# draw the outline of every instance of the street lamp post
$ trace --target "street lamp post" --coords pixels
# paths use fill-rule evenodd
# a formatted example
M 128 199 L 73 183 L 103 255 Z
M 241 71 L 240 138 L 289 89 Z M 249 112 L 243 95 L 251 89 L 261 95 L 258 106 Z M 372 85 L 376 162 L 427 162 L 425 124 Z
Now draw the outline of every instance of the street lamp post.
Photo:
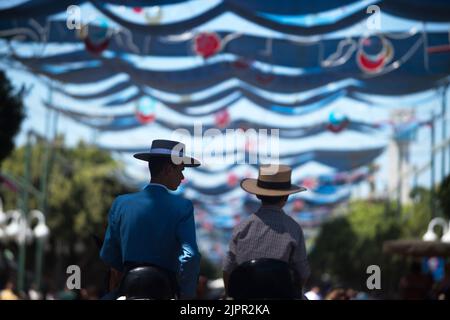
M 49 229 L 45 223 L 45 215 L 41 211 L 37 210 L 31 210 L 29 218 L 32 219 L 37 219 L 38 223 L 34 229 L 34 235 L 36 239 L 36 248 L 35 271 L 35 281 L 36 287 L 39 291 L 41 287 L 42 263 L 44 241 L 49 234 Z
M 24 263 L 25 261 L 24 256 L 20 256 L 20 254 L 24 254 L 26 249 L 26 245 L 31 243 L 35 238 L 37 243 L 43 243 L 50 233 L 48 226 L 46 225 L 45 216 L 40 210 L 33 210 L 27 214 L 23 214 L 22 210 L 11 210 L 5 213 L 1 205 L 1 199 L 0 201 L 0 240 L 12 241 L 16 241 L 19 246 L 19 257 L 18 282 L 18 290 L 23 292 L 24 286 L 24 276 L 25 268 Z M 32 230 L 31 226 L 36 219 L 37 223 Z M 36 261 L 37 265 L 40 261 Z
M 21 236 L 18 241 L 19 247 L 19 253 L 18 276 L 17 287 L 19 292 L 22 292 L 24 290 L 25 274 L 26 245 L 24 240 Z M 25 154 L 25 181 L 30 181 L 31 179 L 31 134 L 29 131 L 27 134 L 27 138 Z M 22 217 L 21 221 L 26 221 L 26 217 L 25 215 L 29 208 L 28 207 L 29 194 L 27 189 L 23 187 L 22 210 Z

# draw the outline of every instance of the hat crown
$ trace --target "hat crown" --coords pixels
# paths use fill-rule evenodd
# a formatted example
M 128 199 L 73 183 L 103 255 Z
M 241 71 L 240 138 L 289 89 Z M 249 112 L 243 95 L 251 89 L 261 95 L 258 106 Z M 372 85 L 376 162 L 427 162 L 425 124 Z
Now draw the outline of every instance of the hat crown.
M 151 150 L 156 149 L 165 149 L 172 150 L 176 148 L 177 150 L 178 151 L 183 152 L 185 148 L 185 146 L 183 143 L 176 141 L 169 140 L 157 139 L 158 140 L 153 140 L 151 147 Z
M 277 164 L 272 164 L 270 165 L 264 165 L 260 166 L 259 171 L 258 180 L 268 182 L 290 182 L 291 180 L 291 174 L 292 170 L 290 166 Z

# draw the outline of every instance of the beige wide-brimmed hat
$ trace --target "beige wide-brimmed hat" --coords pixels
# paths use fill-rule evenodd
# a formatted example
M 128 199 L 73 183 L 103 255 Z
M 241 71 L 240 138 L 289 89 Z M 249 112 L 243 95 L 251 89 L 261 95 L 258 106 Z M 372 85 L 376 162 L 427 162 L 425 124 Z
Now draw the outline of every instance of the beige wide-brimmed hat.
M 266 196 L 283 196 L 308 190 L 306 188 L 292 184 L 291 183 L 291 176 L 292 168 L 286 165 L 276 164 L 271 165 L 260 165 L 259 170 L 258 179 L 254 179 L 248 178 L 241 181 L 241 186 L 246 192 L 257 195 Z

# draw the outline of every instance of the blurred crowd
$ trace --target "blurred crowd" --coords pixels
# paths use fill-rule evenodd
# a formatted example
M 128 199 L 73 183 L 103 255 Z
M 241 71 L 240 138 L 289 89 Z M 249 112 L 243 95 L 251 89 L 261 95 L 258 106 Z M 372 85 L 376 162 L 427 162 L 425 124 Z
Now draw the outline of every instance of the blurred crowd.
M 0 300 L 97 300 L 100 298 L 99 291 L 95 286 L 90 286 L 86 288 L 82 288 L 78 290 L 71 290 L 67 288 L 59 290 L 44 290 L 40 291 L 35 288 L 35 286 L 31 286 L 27 291 L 20 292 L 16 289 L 15 282 L 11 280 L 8 280 L 0 291 Z
M 450 300 L 450 263 L 446 263 L 444 276 L 438 281 L 434 281 L 430 273 L 423 273 L 420 262 L 413 262 L 408 273 L 401 278 L 398 287 L 398 299 L 407 300 Z M 87 286 L 78 290 L 69 290 L 68 288 L 54 289 L 54 285 L 47 283 L 44 284 L 44 289 L 39 292 L 33 284 L 24 292 L 18 292 L 16 288 L 16 283 L 12 277 L 0 284 L 0 300 L 97 300 L 101 298 L 104 293 L 104 290 L 95 286 Z M 371 293 L 371 291 L 360 291 L 343 286 L 334 286 L 329 284 L 325 285 L 311 285 L 304 288 L 305 298 L 309 300 L 372 300 L 383 299 L 378 296 Z M 222 278 L 214 279 L 209 279 L 202 274 L 199 278 L 197 289 L 197 299 L 202 300 L 218 300 L 225 298 L 225 293 Z

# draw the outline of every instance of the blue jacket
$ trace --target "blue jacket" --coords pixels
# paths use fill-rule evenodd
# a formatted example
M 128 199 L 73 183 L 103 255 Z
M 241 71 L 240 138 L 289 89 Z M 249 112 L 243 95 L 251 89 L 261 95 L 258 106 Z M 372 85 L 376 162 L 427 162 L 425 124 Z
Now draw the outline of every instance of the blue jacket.
M 149 184 L 146 188 L 139 192 L 119 196 L 115 199 L 110 210 L 107 231 L 100 255 L 104 262 L 118 270 L 123 271 L 124 262 L 141 262 L 155 264 L 179 274 L 180 297 L 194 297 L 199 273 L 200 257 L 196 241 L 195 225 L 192 202 L 177 195 L 170 193 L 163 185 Z

